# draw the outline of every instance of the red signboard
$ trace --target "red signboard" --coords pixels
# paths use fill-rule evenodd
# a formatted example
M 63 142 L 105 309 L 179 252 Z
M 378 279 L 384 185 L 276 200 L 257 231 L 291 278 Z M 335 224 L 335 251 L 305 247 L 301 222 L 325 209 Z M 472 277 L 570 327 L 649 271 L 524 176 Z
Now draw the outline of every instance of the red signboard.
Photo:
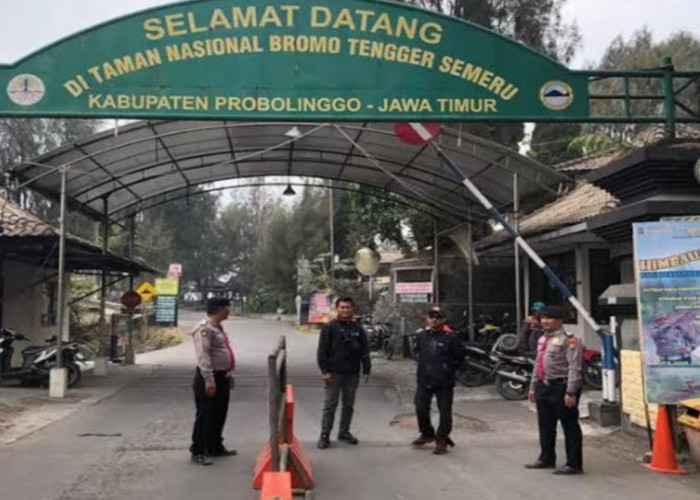
M 128 309 L 135 309 L 141 304 L 142 300 L 141 296 L 136 292 L 132 290 L 127 292 L 122 295 L 121 300 L 122 304 Z
M 327 322 L 331 313 L 331 298 L 322 293 L 316 293 L 311 296 L 309 307 L 309 323 L 323 323 Z
M 395 292 L 398 294 L 433 294 L 433 282 L 406 282 L 404 283 L 396 283 L 396 287 Z

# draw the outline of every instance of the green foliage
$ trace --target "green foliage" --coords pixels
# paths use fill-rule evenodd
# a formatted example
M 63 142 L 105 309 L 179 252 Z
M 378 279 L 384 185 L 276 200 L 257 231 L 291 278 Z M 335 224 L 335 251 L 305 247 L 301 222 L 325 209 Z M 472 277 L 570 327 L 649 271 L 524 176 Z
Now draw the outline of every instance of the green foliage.
M 22 162 L 31 160 L 60 146 L 94 134 L 98 130 L 99 122 L 90 120 L 22 118 L 0 119 L 0 170 L 4 171 L 16 166 Z M 16 195 L 23 207 L 34 213 L 40 218 L 54 225 L 58 225 L 58 204 L 50 201 L 31 191 L 31 185 Z M 95 240 L 94 222 L 77 213 L 69 213 L 67 217 L 67 226 L 69 233 L 87 240 Z
M 582 155 L 578 151 L 570 149 L 570 142 L 582 133 L 583 127 L 581 124 L 571 123 L 538 123 L 536 126 L 532 136 L 530 149 L 528 155 L 549 166 L 554 166 L 580 157 Z
M 174 201 L 147 211 L 139 215 L 137 222 L 135 256 L 142 258 L 152 266 L 161 270 L 166 270 L 171 262 L 180 262 L 183 267 L 183 288 L 191 287 L 199 292 L 206 280 L 216 278 L 227 271 L 226 255 L 219 214 L 218 195 L 194 191 L 189 198 Z M 122 234 L 122 240 L 117 246 L 123 244 L 126 235 Z
M 561 12 L 566 0 L 454 0 L 447 2 L 440 0 L 410 0 L 411 3 L 472 22 L 514 39 L 565 64 L 570 62 L 581 42 L 581 37 L 576 24 L 568 24 L 563 21 Z M 465 131 L 514 148 L 523 138 L 523 124 L 467 123 L 462 126 Z
M 185 338 L 179 328 L 147 327 L 140 330 L 135 337 L 135 349 L 137 353 L 142 353 L 154 351 L 178 345 L 184 342 Z
M 633 148 L 632 144 L 625 141 L 623 138 L 617 139 L 600 135 L 587 134 L 579 136 L 570 142 L 567 149 L 578 156 L 586 156 L 604 152 L 623 151 Z
M 662 66 L 664 58 L 672 57 L 676 70 L 697 70 L 700 66 L 700 39 L 689 32 L 678 32 L 661 41 L 656 41 L 650 31 L 645 27 L 633 34 L 628 40 L 619 35 L 609 46 L 597 69 L 606 70 L 628 70 L 651 69 Z M 657 126 L 645 124 L 633 124 L 619 125 L 615 124 L 601 125 L 596 124 L 584 127 L 588 133 L 614 138 L 622 142 L 639 142 L 640 135 L 647 130 Z M 662 95 L 662 80 L 638 78 L 630 80 L 630 92 L 639 95 Z M 662 116 L 663 102 L 646 100 L 631 102 L 631 111 L 638 116 Z M 592 90 L 596 93 L 624 93 L 624 87 L 621 79 L 611 79 L 596 83 Z M 599 115 L 623 112 L 623 101 L 604 101 L 594 104 L 593 113 Z M 692 107 L 697 99 L 692 86 L 678 96 L 678 100 Z M 650 142 L 656 138 L 652 138 L 641 142 Z
M 395 195 L 380 197 L 359 188 L 355 191 L 345 192 L 338 196 L 339 204 L 336 210 L 336 225 L 341 227 L 336 236 L 336 249 L 339 254 L 349 257 L 353 256 L 356 250 L 365 246 L 376 248 L 378 242 L 386 246 L 397 247 L 407 254 L 413 253 L 418 249 L 432 244 L 433 230 L 433 218 L 415 207 L 407 204 L 405 200 Z

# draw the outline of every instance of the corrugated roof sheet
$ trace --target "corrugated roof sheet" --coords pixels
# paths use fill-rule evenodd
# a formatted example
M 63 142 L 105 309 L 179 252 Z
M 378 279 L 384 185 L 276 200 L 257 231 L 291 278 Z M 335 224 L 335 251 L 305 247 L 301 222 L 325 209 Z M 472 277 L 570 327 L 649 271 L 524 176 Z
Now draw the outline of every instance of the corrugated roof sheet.
M 626 155 L 631 151 L 627 148 L 643 148 L 652 145 L 663 143 L 668 143 L 673 146 L 673 141 L 667 140 L 666 135 L 665 126 L 654 124 L 644 129 L 639 133 L 628 143 L 626 148 L 622 148 L 618 150 L 609 150 L 596 153 L 580 158 L 559 164 L 554 166 L 555 170 L 567 174 L 572 174 L 583 173 L 600 169 L 606 166 L 616 160 Z M 678 124 L 676 128 L 676 138 L 674 141 L 685 140 L 696 140 L 700 139 L 700 127 L 692 124 Z
M 592 184 L 585 183 L 557 200 L 539 209 L 521 220 L 519 226 L 520 235 L 527 236 L 576 224 L 595 216 L 602 214 L 619 206 L 619 200 L 606 191 Z M 476 248 L 484 248 L 492 246 L 510 238 L 504 229 L 483 239 L 476 244 Z
M 2 229 L 1 236 L 8 237 L 25 237 L 48 236 L 54 236 L 58 234 L 56 230 L 50 225 L 19 206 L 4 196 L 0 194 L 0 209 Z

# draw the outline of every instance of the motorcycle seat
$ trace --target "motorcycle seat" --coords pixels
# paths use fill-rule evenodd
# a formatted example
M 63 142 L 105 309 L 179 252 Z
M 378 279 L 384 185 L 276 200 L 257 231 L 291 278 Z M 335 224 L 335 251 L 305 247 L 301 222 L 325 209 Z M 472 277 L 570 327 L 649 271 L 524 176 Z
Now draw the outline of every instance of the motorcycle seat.
M 527 363 L 528 359 L 527 357 L 523 356 L 500 355 L 499 357 L 504 360 L 509 361 L 520 363 Z
M 39 346 L 29 346 L 21 350 L 22 354 L 30 354 L 38 352 L 45 349 L 45 347 Z

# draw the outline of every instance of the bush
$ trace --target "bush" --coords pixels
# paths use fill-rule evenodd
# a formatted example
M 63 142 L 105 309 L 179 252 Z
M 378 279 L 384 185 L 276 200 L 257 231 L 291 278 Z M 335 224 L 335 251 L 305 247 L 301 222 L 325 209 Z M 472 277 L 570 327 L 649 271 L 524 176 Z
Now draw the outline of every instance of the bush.
M 147 327 L 142 331 L 135 335 L 135 348 L 137 353 L 143 353 L 162 349 L 180 344 L 185 341 L 185 336 L 181 333 L 179 329 L 175 327 L 170 328 L 156 327 Z

